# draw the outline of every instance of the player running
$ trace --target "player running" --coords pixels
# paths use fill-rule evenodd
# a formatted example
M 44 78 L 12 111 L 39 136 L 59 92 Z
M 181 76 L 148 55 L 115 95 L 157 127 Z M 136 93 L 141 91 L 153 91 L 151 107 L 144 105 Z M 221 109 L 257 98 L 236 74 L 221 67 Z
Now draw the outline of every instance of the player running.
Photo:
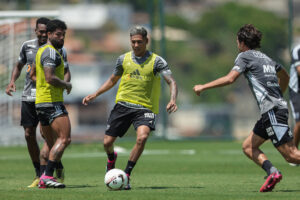
M 113 145 L 117 137 L 122 137 L 127 131 L 132 123 L 134 127 L 137 135 L 136 143 L 132 149 L 125 171 L 129 179 L 134 167 L 144 149 L 148 137 L 151 131 L 155 130 L 156 115 L 159 111 L 159 102 L 161 82 L 160 81 L 160 75 L 164 78 L 170 88 L 171 97 L 166 109 L 169 114 L 177 110 L 176 100 L 177 94 L 177 86 L 166 61 L 162 58 L 154 53 L 147 50 L 146 46 L 148 43 L 147 32 L 145 28 L 138 26 L 130 29 L 130 36 L 131 46 L 133 51 L 125 53 L 118 58 L 113 74 L 110 77 L 96 92 L 87 96 L 83 99 L 82 103 L 86 105 L 97 97 L 113 87 L 117 83 L 120 78 L 121 80 L 116 97 L 116 104 L 110 114 L 107 127 L 104 138 L 104 148 L 108 157 L 106 171 L 112 170 L 115 166 L 117 156 Z M 127 190 L 131 189 L 129 182 L 125 189 Z
M 24 89 L 22 95 L 21 118 L 21 124 L 25 131 L 25 137 L 29 153 L 35 169 L 36 176 L 33 181 L 28 187 L 37 187 L 41 174 L 45 169 L 47 163 L 49 151 L 47 144 L 45 142 L 40 153 L 40 150 L 36 138 L 36 128 L 38 123 L 38 119 L 35 108 L 35 95 L 36 91 L 35 84 L 30 78 L 29 74 L 30 74 L 35 57 L 37 51 L 39 47 L 43 45 L 47 42 L 46 25 L 50 20 L 47 18 L 42 17 L 42 18 L 37 19 L 35 32 L 36 34 L 36 39 L 29 40 L 23 43 L 20 53 L 18 61 L 14 67 L 12 71 L 11 79 L 6 89 L 6 93 L 12 97 L 12 92 L 16 91 L 15 81 L 18 79 L 24 66 L 26 66 L 26 73 Z M 67 57 L 66 52 L 63 48 L 63 53 L 66 65 L 65 66 L 65 76 L 66 80 L 70 81 L 70 73 L 69 68 L 67 62 Z M 57 170 L 56 168 L 57 176 L 62 182 L 64 175 L 63 170 L 63 166 L 60 161 Z
M 40 47 L 36 55 L 35 66 L 36 64 L 36 102 L 35 100 L 37 114 L 39 119 L 44 137 L 50 149 L 48 162 L 46 168 L 45 173 L 40 177 L 39 188 L 65 188 L 64 184 L 57 182 L 53 176 L 54 170 L 57 166 L 62 156 L 65 149 L 71 142 L 71 127 L 69 117 L 64 105 L 63 104 L 63 90 L 66 89 L 68 95 L 72 88 L 72 84 L 64 80 L 64 61 L 62 56 L 58 50 L 62 48 L 64 44 L 65 33 L 67 28 L 65 22 L 58 20 L 52 20 L 47 23 L 47 28 L 46 30 L 48 38 L 48 42 L 44 45 Z
M 275 147 L 288 162 L 296 163 L 300 163 L 300 154 L 293 142 L 293 137 L 288 125 L 288 112 L 287 103 L 283 98 L 282 94 L 286 89 L 288 85 L 289 77 L 287 73 L 282 66 L 271 59 L 265 54 L 255 49 L 260 47 L 260 42 L 262 37 L 262 33 L 249 23 L 240 28 L 237 34 L 237 45 L 240 52 L 235 61 L 235 65 L 227 75 L 208 83 L 201 85 L 195 85 L 193 89 L 198 96 L 205 90 L 212 88 L 219 87 L 231 84 L 243 73 L 247 79 L 250 87 L 256 99 L 260 109 L 261 117 L 257 122 L 253 130 L 243 143 L 243 150 L 246 155 L 265 170 L 267 174 L 267 179 L 260 189 L 260 192 L 265 192 L 272 191 L 276 184 L 282 179 L 282 175 L 278 169 L 274 167 L 263 152 L 258 148 L 269 138 Z
M 300 75 L 300 44 L 296 46 L 295 46 L 292 51 L 292 64 L 290 68 L 290 75 L 289 90 L 290 104 L 293 116 L 295 123 L 293 131 L 294 137 L 294 142 L 296 147 L 298 148 L 300 139 L 300 102 L 299 104 L 300 96 L 300 83 L 299 79 Z M 299 164 L 297 164 L 289 163 L 293 166 L 299 166 Z

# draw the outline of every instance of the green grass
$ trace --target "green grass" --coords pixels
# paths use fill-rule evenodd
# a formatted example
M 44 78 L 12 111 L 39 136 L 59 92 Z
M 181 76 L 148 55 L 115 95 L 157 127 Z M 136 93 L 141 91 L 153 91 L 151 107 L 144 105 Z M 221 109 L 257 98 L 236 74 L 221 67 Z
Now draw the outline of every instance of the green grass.
M 270 143 L 266 143 L 262 148 L 274 165 L 282 171 L 283 179 L 276 187 L 273 192 L 265 193 L 259 193 L 258 191 L 264 181 L 265 172 L 242 154 L 241 143 L 235 142 L 202 142 L 186 141 L 182 142 L 158 141 L 148 141 L 146 148 L 146 152 L 141 158 L 133 171 L 131 184 L 133 189 L 129 191 L 109 191 L 103 183 L 106 159 L 101 144 L 87 144 L 83 145 L 75 144 L 71 145 L 64 154 L 63 161 L 66 171 L 65 189 L 40 189 L 36 188 L 30 189 L 25 186 L 30 184 L 34 174 L 32 165 L 28 155 L 26 147 L 0 147 L 0 200 L 7 200 L 61 200 L 98 200 L 102 199 L 117 200 L 157 200 L 214 199 L 214 200 L 225 199 L 231 200 L 236 199 L 254 200 L 271 199 L 299 199 L 300 193 L 300 168 L 290 167 Z M 119 154 L 116 168 L 124 169 L 128 158 L 128 153 Z M 129 152 L 134 142 L 118 142 L 116 145 L 124 148 Z M 192 154 L 184 154 L 183 150 L 191 150 Z

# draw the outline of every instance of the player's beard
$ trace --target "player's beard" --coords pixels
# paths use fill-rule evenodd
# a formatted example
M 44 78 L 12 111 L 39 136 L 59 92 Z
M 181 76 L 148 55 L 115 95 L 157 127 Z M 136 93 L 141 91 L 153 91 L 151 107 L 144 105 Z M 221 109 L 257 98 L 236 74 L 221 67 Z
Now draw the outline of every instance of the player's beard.
M 61 41 L 53 39 L 54 40 L 50 40 L 51 44 L 57 49 L 61 49 L 62 48 L 64 44 L 64 40 Z
M 40 36 L 38 39 L 40 44 L 42 45 L 46 43 L 47 41 L 47 37 Z

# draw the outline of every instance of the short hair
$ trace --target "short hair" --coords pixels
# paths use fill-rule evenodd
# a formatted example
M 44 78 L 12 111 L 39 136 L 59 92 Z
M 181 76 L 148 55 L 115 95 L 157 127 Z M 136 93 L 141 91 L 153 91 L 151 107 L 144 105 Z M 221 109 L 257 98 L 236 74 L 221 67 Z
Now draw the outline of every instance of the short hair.
M 47 24 L 50 20 L 50 19 L 43 17 L 39 18 L 38 18 L 36 22 L 36 28 L 38 28 L 38 24 L 42 24 L 47 25 Z
M 66 24 L 64 24 L 66 23 L 62 21 L 57 19 L 53 19 L 55 20 L 50 20 L 47 24 L 47 32 L 53 32 L 57 29 L 61 29 L 66 30 L 67 28 Z
M 260 44 L 262 37 L 262 33 L 255 27 L 251 24 L 246 24 L 240 28 L 237 34 L 237 39 L 238 37 L 239 42 L 244 42 L 245 45 L 251 49 L 253 49 L 260 48 Z
M 136 26 L 130 29 L 130 37 L 134 36 L 135 35 L 140 35 L 144 38 L 147 38 L 147 31 L 144 27 L 140 26 Z

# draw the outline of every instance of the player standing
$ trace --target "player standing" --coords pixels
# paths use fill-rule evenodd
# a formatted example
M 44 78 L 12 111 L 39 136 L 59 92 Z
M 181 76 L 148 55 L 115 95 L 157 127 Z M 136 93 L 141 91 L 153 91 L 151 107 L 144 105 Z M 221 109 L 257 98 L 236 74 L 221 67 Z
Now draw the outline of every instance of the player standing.
M 262 52 L 255 50 L 260 47 L 260 42 L 263 34 L 251 24 L 247 24 L 240 28 L 237 34 L 237 45 L 240 52 L 235 61 L 235 66 L 227 75 L 206 84 L 193 86 L 194 92 L 198 95 L 205 90 L 212 88 L 219 87 L 231 84 L 243 73 L 247 79 L 250 87 L 256 99 L 260 109 L 261 117 L 257 122 L 253 130 L 243 143 L 243 150 L 246 155 L 265 170 L 268 176 L 264 184 L 260 189 L 260 192 L 266 192 L 271 191 L 282 178 L 282 174 L 272 164 L 267 158 L 265 154 L 259 148 L 266 140 L 270 139 L 275 147 L 288 162 L 296 163 L 300 163 L 300 153 L 294 144 L 292 134 L 288 125 L 288 112 L 287 103 L 283 98 L 281 91 L 285 91 L 288 85 L 289 76 L 282 66 L 275 62 Z
M 65 149 L 71 143 L 71 127 L 68 113 L 63 104 L 63 90 L 66 89 L 68 95 L 72 88 L 71 83 L 64 81 L 64 61 L 62 56 L 58 50 L 62 48 L 64 44 L 65 33 L 67 28 L 65 22 L 58 20 L 52 20 L 47 23 L 47 30 L 48 42 L 39 49 L 36 55 L 35 66 L 36 64 L 36 102 L 35 100 L 37 114 L 40 122 L 42 131 L 50 150 L 49 157 L 45 172 L 40 178 L 39 187 L 44 188 L 52 187 L 53 188 L 65 188 L 64 184 L 57 182 L 53 175 L 54 170 L 57 166 Z
M 33 62 L 34 62 L 36 53 L 39 47 L 43 45 L 47 42 L 46 25 L 50 20 L 47 18 L 42 17 L 42 18 L 37 19 L 36 24 L 35 35 L 36 33 L 36 39 L 29 40 L 23 43 L 20 53 L 18 61 L 14 67 L 12 71 L 11 79 L 6 89 L 6 93 L 11 96 L 13 96 L 11 92 L 15 92 L 16 90 L 15 82 L 19 77 L 24 66 L 26 66 L 26 73 L 24 89 L 22 95 L 21 118 L 21 124 L 24 128 L 28 151 L 29 153 L 35 169 L 36 176 L 33 181 L 28 187 L 36 187 L 39 181 L 39 177 L 44 170 L 48 159 L 48 155 L 49 151 L 46 142 L 41 151 L 41 153 L 36 139 L 36 129 L 38 122 L 38 118 L 35 109 L 35 83 L 31 80 L 29 75 L 31 71 Z M 63 166 L 60 161 L 57 171 L 57 178 L 63 178 Z M 70 74 L 68 64 L 66 64 L 65 69 L 65 73 L 66 79 L 70 80 Z M 66 53 L 63 49 L 64 55 L 64 59 L 67 60 Z
M 138 26 L 130 29 L 130 36 L 131 46 L 133 51 L 121 55 L 117 60 L 114 72 L 106 82 L 94 93 L 85 97 L 82 102 L 85 105 L 103 93 L 110 89 L 121 79 L 116 98 L 116 104 L 111 112 L 104 138 L 104 148 L 107 154 L 108 158 L 106 171 L 114 168 L 117 157 L 113 144 L 118 137 L 122 137 L 127 131 L 132 123 L 134 127 L 137 135 L 136 143 L 132 149 L 125 171 L 129 179 L 131 172 L 143 151 L 148 137 L 151 131 L 155 130 L 155 125 L 156 115 L 159 110 L 159 102 L 161 82 L 160 81 L 160 74 L 164 78 L 170 88 L 171 97 L 166 109 L 169 114 L 177 110 L 176 100 L 177 94 L 177 86 L 167 63 L 164 59 L 152 52 L 148 51 L 146 47 L 148 43 L 147 32 L 145 28 Z M 125 189 L 131 189 L 129 182 Z
M 293 129 L 295 147 L 296 146 L 298 149 L 300 138 L 300 105 L 299 101 L 300 99 L 300 83 L 299 79 L 300 75 L 300 45 L 298 45 L 293 48 L 292 53 L 292 63 L 290 69 L 290 74 L 289 91 L 290 103 L 294 120 L 295 120 L 294 131 Z M 296 164 L 292 164 L 290 165 L 298 166 L 300 166 Z

